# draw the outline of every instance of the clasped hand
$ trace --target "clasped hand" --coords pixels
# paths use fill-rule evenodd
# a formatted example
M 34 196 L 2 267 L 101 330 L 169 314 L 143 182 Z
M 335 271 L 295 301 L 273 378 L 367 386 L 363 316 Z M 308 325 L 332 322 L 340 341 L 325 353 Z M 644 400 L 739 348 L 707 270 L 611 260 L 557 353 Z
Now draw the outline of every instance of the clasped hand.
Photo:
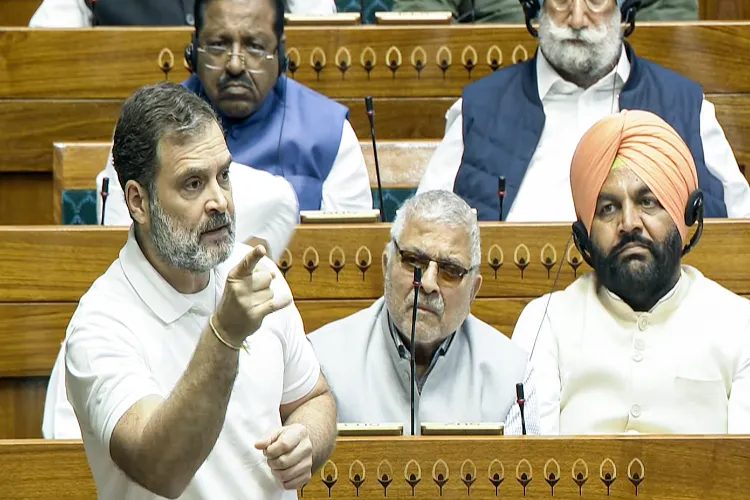
M 292 424 L 270 433 L 267 437 L 255 444 L 256 449 L 262 450 L 274 475 L 280 482 L 283 488 L 289 490 L 296 490 L 301 488 L 311 480 L 313 460 L 313 451 L 311 442 L 306 428 L 300 424 Z

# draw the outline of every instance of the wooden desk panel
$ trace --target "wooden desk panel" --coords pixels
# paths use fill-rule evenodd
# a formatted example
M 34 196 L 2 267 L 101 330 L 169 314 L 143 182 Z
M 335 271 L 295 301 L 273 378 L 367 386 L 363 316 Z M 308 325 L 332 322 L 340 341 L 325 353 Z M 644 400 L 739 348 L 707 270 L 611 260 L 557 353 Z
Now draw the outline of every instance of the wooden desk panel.
M 500 497 L 509 499 L 592 498 L 683 500 L 705 499 L 730 500 L 741 498 L 750 464 L 750 440 L 746 437 L 583 437 L 579 438 L 461 437 L 339 438 L 331 458 L 300 492 L 300 498 L 312 499 L 337 498 L 405 498 L 487 499 Z M 96 498 L 93 480 L 80 442 L 27 440 L 23 441 L 0 441 L 0 470 L 9 472 L 3 482 L 3 493 L 14 499 Z

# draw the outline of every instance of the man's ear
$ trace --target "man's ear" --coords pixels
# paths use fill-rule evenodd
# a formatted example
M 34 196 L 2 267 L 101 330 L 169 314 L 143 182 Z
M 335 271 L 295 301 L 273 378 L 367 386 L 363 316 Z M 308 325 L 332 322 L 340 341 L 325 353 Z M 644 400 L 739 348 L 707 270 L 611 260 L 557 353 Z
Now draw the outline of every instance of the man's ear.
M 477 273 L 476 277 L 474 279 L 473 287 L 472 292 L 471 303 L 473 303 L 478 295 L 479 292 L 481 288 L 483 282 L 483 278 L 481 274 Z
M 149 207 L 149 201 L 147 189 L 144 188 L 141 184 L 134 180 L 130 180 L 126 184 L 124 192 L 126 204 L 133 220 L 141 225 L 145 224 L 148 219 Z
M 388 260 L 389 250 L 388 245 L 382 254 L 382 264 L 381 268 L 384 278 L 385 278 L 388 262 Z

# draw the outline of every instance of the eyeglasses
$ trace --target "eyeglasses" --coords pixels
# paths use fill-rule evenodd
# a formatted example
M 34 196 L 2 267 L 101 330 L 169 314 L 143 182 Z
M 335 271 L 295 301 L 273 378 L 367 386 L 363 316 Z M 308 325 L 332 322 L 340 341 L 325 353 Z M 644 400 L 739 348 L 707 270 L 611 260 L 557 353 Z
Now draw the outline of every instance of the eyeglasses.
M 266 71 L 260 68 L 261 62 L 273 60 L 276 58 L 275 53 L 256 46 L 242 46 L 239 51 L 235 51 L 233 45 L 223 44 L 211 44 L 198 47 L 198 51 L 202 53 L 206 56 L 204 64 L 208 69 L 219 70 L 224 69 L 233 56 L 239 57 L 246 70 L 255 73 L 261 73 Z
M 402 265 L 411 272 L 418 267 L 424 271 L 428 268 L 431 262 L 436 262 L 438 269 L 438 280 L 442 283 L 451 286 L 459 284 L 465 276 L 474 268 L 472 267 L 468 269 L 456 264 L 444 261 L 434 259 L 424 254 L 407 250 L 402 250 L 394 239 L 392 241 L 399 254 Z
M 586 5 L 591 12 L 600 13 L 604 11 L 610 4 L 612 0 L 585 0 Z M 553 9 L 559 12 L 566 12 L 571 9 L 573 2 L 577 1 L 579 0 L 549 0 Z

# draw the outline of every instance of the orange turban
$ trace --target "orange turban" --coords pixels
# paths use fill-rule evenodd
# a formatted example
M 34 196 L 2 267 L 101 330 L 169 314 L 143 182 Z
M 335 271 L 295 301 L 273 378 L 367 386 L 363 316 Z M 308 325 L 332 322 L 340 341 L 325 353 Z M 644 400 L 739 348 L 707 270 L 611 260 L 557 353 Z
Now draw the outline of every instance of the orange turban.
M 600 191 L 615 163 L 630 168 L 649 188 L 672 218 L 684 241 L 688 231 L 685 222 L 685 210 L 690 194 L 698 188 L 697 170 L 690 150 L 676 131 L 656 114 L 639 110 L 624 110 L 619 113 L 602 119 L 589 129 L 578 144 L 572 160 L 570 177 L 573 199 L 577 216 L 590 232 Z

